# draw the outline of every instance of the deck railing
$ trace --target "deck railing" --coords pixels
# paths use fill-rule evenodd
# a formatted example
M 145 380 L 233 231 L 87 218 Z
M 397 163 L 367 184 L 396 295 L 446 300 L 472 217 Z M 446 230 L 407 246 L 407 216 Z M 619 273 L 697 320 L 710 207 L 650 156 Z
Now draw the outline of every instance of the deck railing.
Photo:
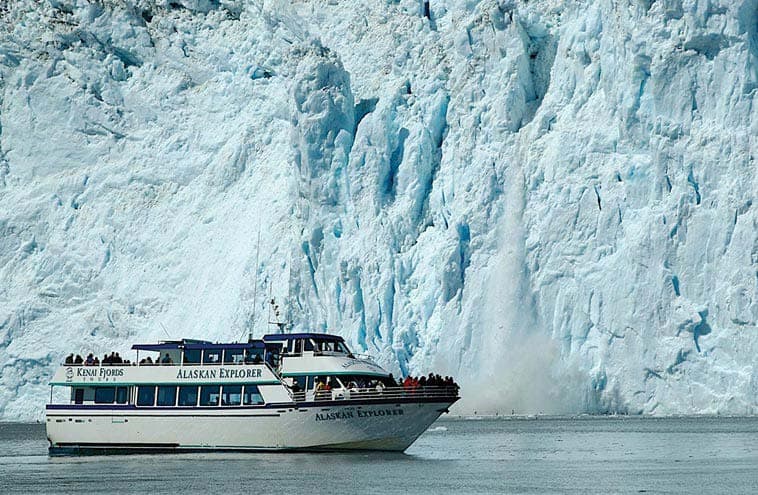
M 294 402 L 300 402 L 309 401 L 322 402 L 327 402 L 351 399 L 370 400 L 403 399 L 412 398 L 416 399 L 437 398 L 458 398 L 457 387 L 445 386 L 428 386 L 414 388 L 394 387 L 378 388 L 374 387 L 370 388 L 361 388 L 322 390 L 315 392 L 289 392 Z

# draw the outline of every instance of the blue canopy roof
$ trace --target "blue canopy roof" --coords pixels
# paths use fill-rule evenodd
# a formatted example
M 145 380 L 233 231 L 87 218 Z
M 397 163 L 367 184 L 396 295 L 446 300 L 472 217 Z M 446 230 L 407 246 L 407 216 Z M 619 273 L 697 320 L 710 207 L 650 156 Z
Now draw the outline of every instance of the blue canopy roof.
M 340 336 L 330 334 L 314 333 L 292 333 L 288 334 L 271 334 L 263 336 L 263 342 L 281 342 L 293 339 L 311 338 L 318 341 L 340 342 L 344 342 L 344 339 Z
M 161 351 L 175 349 L 202 350 L 209 349 L 241 349 L 264 348 L 264 341 L 258 341 L 234 343 L 213 343 L 208 341 L 185 339 L 181 341 L 167 341 L 156 344 L 136 344 L 132 346 L 132 350 Z

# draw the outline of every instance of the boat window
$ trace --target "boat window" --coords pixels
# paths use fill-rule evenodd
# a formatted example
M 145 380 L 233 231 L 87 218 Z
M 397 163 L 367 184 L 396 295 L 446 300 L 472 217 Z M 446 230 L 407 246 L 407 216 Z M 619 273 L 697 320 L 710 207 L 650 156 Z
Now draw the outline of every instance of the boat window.
M 176 386 L 158 386 L 157 403 L 158 406 L 174 406 L 176 402 Z
M 250 364 L 259 364 L 263 363 L 263 349 L 247 349 L 245 352 L 245 363 Z
M 115 399 L 115 387 L 97 387 L 95 390 L 95 398 L 94 402 L 99 404 L 108 403 L 113 403 Z
M 128 388 L 126 387 L 117 387 L 116 392 L 116 403 L 121 404 L 126 404 L 128 401 Z
M 266 348 L 265 361 L 275 368 L 278 368 L 280 360 L 280 356 L 281 346 L 271 346 Z
M 138 406 L 154 406 L 155 387 L 153 386 L 138 386 L 137 403 Z
M 339 352 L 343 353 L 348 354 L 349 352 L 346 346 L 341 342 L 337 342 L 336 345 L 336 351 Z
M 314 349 L 313 341 L 310 339 L 304 339 L 304 350 L 307 351 L 313 351 Z
M 306 387 L 306 377 L 304 376 L 295 376 L 297 377 L 293 377 L 293 381 L 297 384 L 301 391 L 304 391 Z
M 301 354 L 302 352 L 302 340 L 300 339 L 295 339 L 294 344 L 294 354 Z
M 183 364 L 200 364 L 201 360 L 201 350 L 197 349 L 185 349 L 184 352 Z
M 178 400 L 179 406 L 197 406 L 198 396 L 198 386 L 180 386 L 179 389 L 179 398 Z
M 73 393 L 74 399 L 74 403 L 77 404 L 83 404 L 84 398 L 84 389 L 82 388 L 75 388 Z
M 221 400 L 221 404 L 227 406 L 239 406 L 241 402 L 242 390 L 242 385 L 224 385 Z
M 245 385 L 244 389 L 243 404 L 246 405 L 257 405 L 265 403 L 261 395 L 257 386 L 253 385 Z
M 207 385 L 205 386 L 201 386 L 200 399 L 200 406 L 218 406 L 219 404 L 220 387 L 217 385 Z
M 226 349 L 224 352 L 224 363 L 229 364 L 242 364 L 244 357 L 244 349 Z
M 208 349 L 203 351 L 203 364 L 221 364 L 221 357 L 222 353 L 221 349 Z

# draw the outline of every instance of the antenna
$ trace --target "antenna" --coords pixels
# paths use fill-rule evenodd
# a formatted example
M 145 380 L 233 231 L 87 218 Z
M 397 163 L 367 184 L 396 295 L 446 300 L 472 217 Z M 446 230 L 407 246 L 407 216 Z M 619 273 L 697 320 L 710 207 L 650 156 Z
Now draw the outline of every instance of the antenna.
M 170 341 L 172 339 L 170 335 L 163 324 L 161 323 L 163 322 L 158 322 L 158 323 L 163 330 L 164 332 L 167 336 Z
M 253 331 L 255 323 L 256 310 L 257 300 L 257 290 L 258 286 L 257 279 L 257 273 L 259 264 L 260 244 L 260 230 L 258 230 L 256 249 L 256 259 L 254 273 L 254 289 L 253 300 L 252 321 L 250 324 L 248 331 L 248 342 L 252 342 L 253 338 Z

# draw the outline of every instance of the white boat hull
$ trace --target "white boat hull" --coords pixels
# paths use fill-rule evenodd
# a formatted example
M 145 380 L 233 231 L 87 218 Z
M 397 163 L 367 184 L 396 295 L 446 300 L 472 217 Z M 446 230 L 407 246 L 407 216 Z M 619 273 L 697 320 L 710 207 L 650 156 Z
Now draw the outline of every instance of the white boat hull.
M 123 407 L 111 408 L 93 408 L 77 406 L 48 407 L 46 422 L 51 454 L 117 452 L 259 450 L 372 450 L 405 451 L 455 400 L 442 398 L 432 401 L 403 400 L 390 402 L 332 401 L 326 403 L 284 404 L 244 408 L 172 409 Z

